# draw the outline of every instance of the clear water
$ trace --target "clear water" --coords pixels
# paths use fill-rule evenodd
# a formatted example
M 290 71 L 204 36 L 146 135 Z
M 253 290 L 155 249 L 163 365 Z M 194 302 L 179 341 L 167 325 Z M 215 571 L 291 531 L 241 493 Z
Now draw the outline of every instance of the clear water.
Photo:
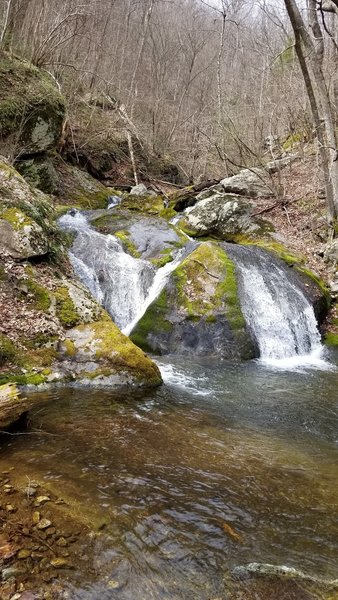
M 15 464 L 17 475 L 40 480 L 75 506 L 79 517 L 95 527 L 103 519 L 107 526 L 97 538 L 90 568 L 84 572 L 80 564 L 60 583 L 69 591 L 71 599 L 97 600 L 115 598 L 120 600 L 167 599 L 182 600 L 273 599 L 288 598 L 298 600 L 317 596 L 283 595 L 284 583 L 276 590 L 272 581 L 267 591 L 246 596 L 246 582 L 242 582 L 240 596 L 232 588 L 231 571 L 235 566 L 254 561 L 292 566 L 310 574 L 332 579 L 338 577 L 338 415 L 337 372 L 332 366 L 327 370 L 304 368 L 292 371 L 269 368 L 256 361 L 238 365 L 206 361 L 193 361 L 160 362 L 166 385 L 156 390 L 144 392 L 97 390 L 57 389 L 41 394 L 41 399 L 48 402 L 31 413 L 31 430 L 35 434 L 4 439 L 0 460 L 0 470 Z M 338 362 L 338 357 L 331 356 L 331 365 Z M 108 581 L 113 581 L 116 588 L 110 590 Z

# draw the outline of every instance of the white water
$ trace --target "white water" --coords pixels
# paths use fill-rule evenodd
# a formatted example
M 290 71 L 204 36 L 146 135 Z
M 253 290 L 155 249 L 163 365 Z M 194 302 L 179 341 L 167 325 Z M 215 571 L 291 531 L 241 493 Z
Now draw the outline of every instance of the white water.
M 315 315 L 312 306 L 290 272 L 270 255 L 262 250 L 232 245 L 228 245 L 231 258 L 236 262 L 239 276 L 239 288 L 242 311 L 249 328 L 259 347 L 260 361 L 271 368 L 292 369 L 307 368 L 328 369 L 332 367 L 322 359 L 322 348 Z M 126 335 L 130 334 L 149 306 L 160 294 L 173 270 L 180 264 L 184 250 L 180 250 L 173 261 L 156 271 L 154 267 L 149 261 L 135 258 L 124 252 L 120 241 L 112 235 L 103 235 L 92 229 L 85 216 L 77 211 L 59 218 L 59 223 L 62 228 L 77 233 L 70 256 L 75 273 L 96 298 L 108 311 L 116 323 Z
M 299 286 L 295 285 L 284 267 L 282 267 L 266 253 L 262 251 L 256 251 L 254 260 L 248 258 L 249 249 L 245 248 L 238 253 L 236 262 L 240 273 L 241 283 L 241 292 L 240 296 L 242 311 L 259 347 L 261 361 L 274 367 L 285 368 L 295 368 L 299 366 L 321 368 L 328 364 L 321 358 L 322 350 L 321 340 L 313 308 Z
M 182 259 L 183 250 L 180 250 L 174 260 L 168 263 L 158 270 L 156 273 L 147 295 L 142 305 L 132 321 L 123 329 L 123 332 L 126 336 L 130 334 L 137 323 L 142 317 L 152 302 L 157 298 L 164 287 L 170 275 L 173 271 L 180 263 Z
M 164 286 L 171 272 L 177 267 L 181 260 L 182 251 L 179 251 L 174 260 L 155 272 L 154 266 L 148 261 L 135 258 L 124 252 L 120 242 L 115 236 L 101 234 L 92 229 L 84 215 L 77 211 L 72 214 L 67 213 L 59 219 L 59 224 L 63 229 L 77 233 L 70 254 L 70 259 L 76 275 L 111 315 L 114 321 L 128 336 L 150 304 L 157 298 Z

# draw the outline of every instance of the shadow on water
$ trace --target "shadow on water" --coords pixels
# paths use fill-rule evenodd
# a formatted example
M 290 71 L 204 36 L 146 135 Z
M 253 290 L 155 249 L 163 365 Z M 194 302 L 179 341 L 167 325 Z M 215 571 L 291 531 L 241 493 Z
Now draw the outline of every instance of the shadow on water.
M 292 566 L 319 577 L 332 579 L 338 577 L 338 494 L 337 371 L 304 370 L 298 372 L 272 370 L 255 363 L 233 365 L 188 361 L 161 362 L 166 385 L 152 392 L 114 392 L 107 390 L 58 389 L 40 394 L 44 403 L 30 414 L 31 435 L 3 440 L 0 467 L 15 465 L 17 477 L 26 476 L 42 481 L 73 506 L 75 514 L 97 532 L 91 575 L 76 568 L 63 583 L 74 599 L 196 599 L 205 600 L 267 598 L 302 599 L 319 597 L 301 589 L 296 582 L 242 582 L 238 591 L 230 582 L 230 572 L 236 566 L 254 561 Z

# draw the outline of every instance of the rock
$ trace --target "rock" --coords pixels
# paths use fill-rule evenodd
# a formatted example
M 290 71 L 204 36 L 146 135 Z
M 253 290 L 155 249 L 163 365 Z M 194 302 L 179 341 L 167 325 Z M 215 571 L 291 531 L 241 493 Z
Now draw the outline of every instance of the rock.
M 45 518 L 39 520 L 36 526 L 38 530 L 44 530 L 51 526 L 52 524 L 53 523 L 49 520 Z
M 32 516 L 32 521 L 34 525 L 38 524 L 40 521 L 40 513 L 37 511 L 35 511 Z
M 269 161 L 265 166 L 266 172 L 267 170 L 269 174 L 273 174 L 284 169 L 286 167 L 290 165 L 294 162 L 298 160 L 300 160 L 300 156 L 296 154 L 289 154 L 286 156 L 273 160 Z
M 208 242 L 199 245 L 193 252 L 186 257 L 178 268 L 174 270 L 167 284 L 157 299 L 150 306 L 131 334 L 131 339 L 142 348 L 160 354 L 197 355 L 214 355 L 225 358 L 250 358 L 255 356 L 255 348 L 244 321 L 237 293 L 237 285 L 233 263 L 229 258 L 225 250 L 215 243 Z
M 324 256 L 325 261 L 330 263 L 334 265 L 334 266 L 338 266 L 338 239 L 334 239 L 332 242 L 327 245 Z
M 231 241 L 240 235 L 253 236 L 263 235 L 273 230 L 273 226 L 266 221 L 253 217 L 253 205 L 237 195 L 223 194 L 217 192 L 210 196 L 198 202 L 195 206 L 188 210 L 184 219 L 180 224 L 184 231 L 195 236 L 215 235 L 219 238 Z
M 2 579 L 2 581 L 6 581 L 10 579 L 11 578 L 15 578 L 22 574 L 23 574 L 24 571 L 19 567 L 15 566 L 11 566 L 9 567 L 3 568 L 1 573 Z
M 151 215 L 145 215 L 139 212 L 122 209 L 118 209 L 113 212 L 109 211 L 102 211 L 98 217 L 97 212 L 88 214 L 92 226 L 100 232 L 105 233 L 113 234 L 121 241 L 124 251 L 136 257 L 139 257 L 153 261 L 156 266 L 160 266 L 171 259 L 177 248 L 186 244 L 187 238 L 178 230 L 165 219 L 159 216 Z
M 56 558 L 51 560 L 50 563 L 54 568 L 62 568 L 69 567 L 69 561 L 65 558 L 63 558 L 59 557 L 61 558 Z
M 1 88 L 0 111 L 0 127 L 1 131 L 0 152 L 16 154 L 39 154 L 58 145 L 62 134 L 62 129 L 65 116 L 65 103 L 53 78 L 44 70 L 39 70 L 27 61 L 12 58 L 2 53 L 0 61 L 0 84 Z
M 59 366 L 67 376 L 87 384 L 100 385 L 120 385 L 129 384 L 150 386 L 159 385 L 162 380 L 157 366 L 119 330 L 108 317 L 104 320 L 89 324 L 83 324 L 69 330 L 66 335 L 66 339 L 60 345 L 60 354 L 63 359 Z
M 143 196 L 148 195 L 148 191 L 146 186 L 145 185 L 141 183 L 142 184 L 135 185 L 135 186 L 131 188 L 130 193 L 131 195 L 136 196 Z
M 267 197 L 274 194 L 269 178 L 265 170 L 257 167 L 254 167 L 250 169 L 244 169 L 234 176 L 228 177 L 220 181 L 220 185 L 226 193 L 231 193 L 238 194 L 242 196 L 258 198 L 261 197 Z
M 21 399 L 19 391 L 15 384 L 5 384 L 0 386 L 0 428 L 3 429 L 18 420 L 22 414 L 23 414 L 28 410 L 32 403 L 27 401 L 26 399 Z
M 27 61 L 11 58 L 3 53 L 0 59 L 0 86 L 2 91 L 0 102 L 0 127 L 1 131 L 0 152 L 15 155 L 39 154 L 57 146 L 62 134 L 62 128 L 65 116 L 65 106 L 64 101 L 53 78 L 44 70 L 39 70 Z
M 31 551 L 27 549 L 22 549 L 18 551 L 17 558 L 21 560 L 21 559 L 25 559 L 30 557 L 31 553 Z
M 311 583 L 320 584 L 328 588 L 338 589 L 338 579 L 328 579 L 311 574 L 307 574 L 302 571 L 295 568 L 283 565 L 275 565 L 267 563 L 258 563 L 254 562 L 247 565 L 235 567 L 232 572 L 235 577 L 244 578 L 248 575 L 254 575 L 262 577 L 274 577 L 284 579 L 292 579 L 310 582 Z
M 48 249 L 48 241 L 41 227 L 33 220 L 20 210 L 13 207 L 0 210 L 0 252 L 5 256 L 17 259 L 24 259 L 42 255 L 47 253 Z
M 38 496 L 35 501 L 34 506 L 40 506 L 40 505 L 45 503 L 51 500 L 50 499 L 48 496 L 44 496 L 42 495 L 43 496 Z

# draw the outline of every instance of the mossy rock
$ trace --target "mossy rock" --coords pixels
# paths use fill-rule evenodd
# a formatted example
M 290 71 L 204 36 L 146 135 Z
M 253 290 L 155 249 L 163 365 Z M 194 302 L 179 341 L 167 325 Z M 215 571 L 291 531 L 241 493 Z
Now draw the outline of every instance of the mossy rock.
M 131 334 L 131 339 L 143 349 L 161 354 L 173 353 L 178 354 L 215 355 L 225 358 L 249 358 L 255 355 L 254 345 L 247 331 L 238 296 L 234 265 L 223 248 L 216 243 L 208 242 L 199 245 L 173 272 L 168 283 L 160 295 L 147 310 Z
M 120 378 L 121 383 L 125 382 L 149 386 L 159 385 L 161 381 L 160 373 L 154 362 L 149 358 L 122 333 L 108 317 L 103 320 L 89 324 L 82 324 L 68 331 L 65 341 L 60 344 L 60 357 L 68 364 L 64 367 L 77 379 L 103 377 L 109 382 L 109 378 Z
M 151 195 L 147 196 L 143 196 L 133 195 L 130 194 L 123 198 L 121 205 L 121 209 L 135 210 L 142 213 L 158 215 L 165 209 L 163 196 L 155 196 Z
M 51 75 L 45 71 L 38 69 L 28 62 L 14 58 L 2 53 L 0 57 L 0 87 L 1 91 L 0 106 L 0 153 L 25 154 L 40 153 L 57 146 L 61 137 L 63 123 L 65 116 L 65 103 Z

